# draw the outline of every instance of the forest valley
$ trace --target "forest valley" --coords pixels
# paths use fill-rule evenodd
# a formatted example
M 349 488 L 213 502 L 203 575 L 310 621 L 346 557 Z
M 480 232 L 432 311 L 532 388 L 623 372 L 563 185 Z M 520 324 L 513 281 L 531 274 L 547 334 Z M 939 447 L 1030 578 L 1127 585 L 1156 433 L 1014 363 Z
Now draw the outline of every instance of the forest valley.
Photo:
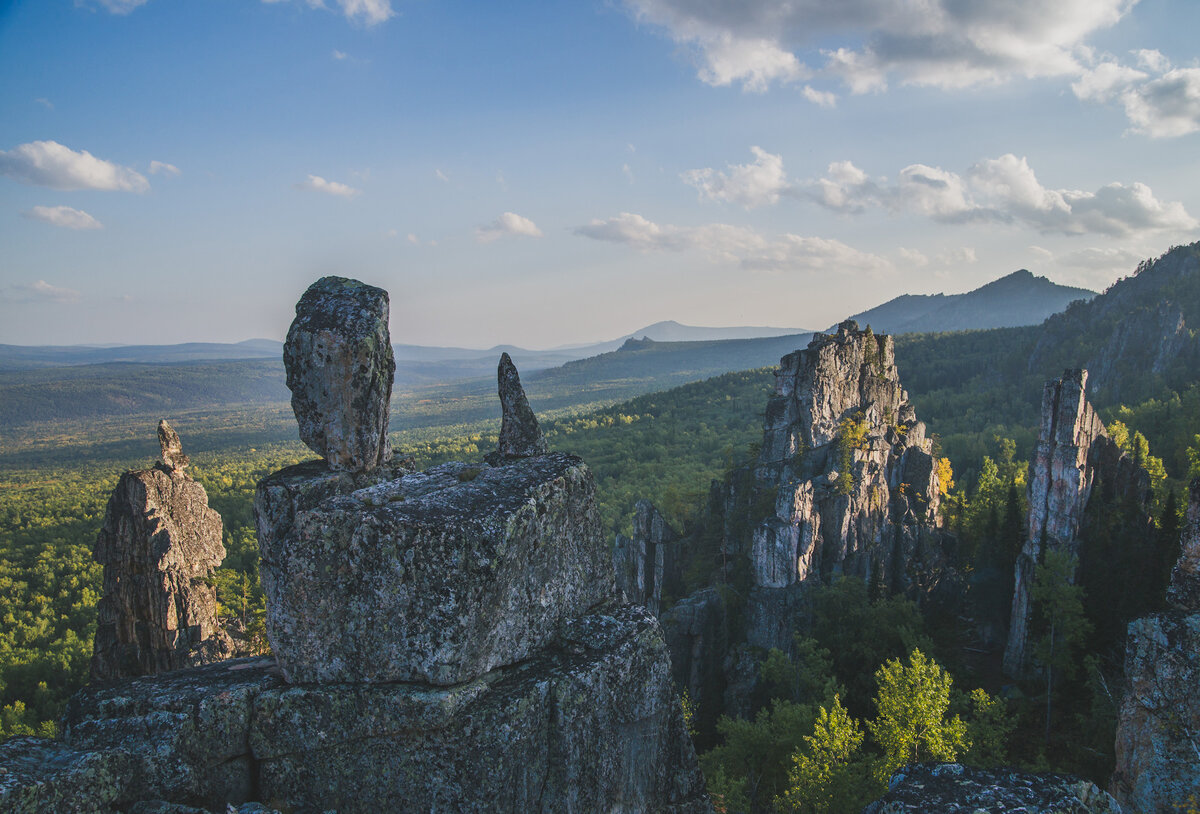
M 1126 625 L 1140 615 L 1160 610 L 1176 558 L 1189 480 L 1200 475 L 1200 377 L 1193 325 L 1200 325 L 1200 243 L 1147 262 L 1093 301 L 1076 303 L 1037 327 L 896 336 L 895 359 L 900 381 L 934 441 L 942 529 L 950 535 L 962 592 L 950 603 L 925 601 L 875 581 L 834 576 L 808 593 L 807 623 L 794 629 L 788 646 L 755 652 L 756 682 L 748 715 L 733 715 L 684 694 L 683 704 L 717 811 L 852 812 L 883 793 L 892 770 L 921 759 L 1070 772 L 1106 788 L 1114 763 L 1114 734 L 1122 689 Z M 151 463 L 125 446 L 106 446 L 104 422 L 67 436 L 51 422 L 22 428 L 22 451 L 0 454 L 0 738 L 18 734 L 53 736 L 67 699 L 87 681 L 102 573 L 91 554 L 108 498 L 122 471 Z M 711 484 L 735 479 L 761 455 L 765 408 L 775 383 L 773 369 L 733 372 L 601 407 L 557 410 L 541 421 L 550 448 L 582 456 L 595 475 L 604 529 L 627 536 L 636 502 L 649 499 L 690 549 L 681 583 L 663 594 L 663 611 L 698 589 L 712 587 L 726 598 L 727 626 L 736 627 L 748 576 L 726 563 L 710 500 Z M 1017 682 L 1000 669 L 1014 588 L 1014 566 L 1028 534 L 1030 463 L 1037 441 L 1043 383 L 1071 367 L 1091 371 L 1088 394 L 1113 442 L 1149 477 L 1150 511 L 1100 485 L 1086 507 L 1078 560 L 1049 551 L 1033 574 L 1030 639 L 1033 669 Z M 221 416 L 169 416 L 185 440 L 202 434 L 218 440 L 193 455 L 192 472 L 223 519 L 226 560 L 213 576 L 223 623 L 243 654 L 267 653 L 252 502 L 256 482 L 270 472 L 313 456 L 300 442 L 272 439 L 252 444 Z M 450 460 L 477 460 L 496 444 L 497 424 L 492 419 L 436 428 L 410 427 L 391 434 L 396 453 L 423 467 Z M 150 439 L 159 415 L 122 419 Z M 840 450 L 856 447 L 853 416 L 840 426 Z M 246 408 L 248 426 L 281 408 L 280 404 Z

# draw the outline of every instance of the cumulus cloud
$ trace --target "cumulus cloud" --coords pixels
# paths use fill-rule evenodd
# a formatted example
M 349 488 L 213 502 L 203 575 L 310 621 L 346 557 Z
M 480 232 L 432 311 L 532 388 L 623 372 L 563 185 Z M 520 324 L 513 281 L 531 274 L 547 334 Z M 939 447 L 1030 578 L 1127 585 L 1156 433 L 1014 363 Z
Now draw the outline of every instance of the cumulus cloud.
M 76 230 L 102 229 L 102 224 L 87 212 L 66 206 L 34 206 L 33 208 L 22 213 L 27 218 L 38 220 L 60 227 Z
M 4 290 L 4 298 L 14 302 L 40 302 L 69 303 L 78 302 L 81 298 L 80 292 L 67 288 L 52 285 L 43 280 L 39 280 L 34 283 L 28 284 L 13 285 Z
M 334 4 L 339 8 L 344 16 L 350 21 L 361 23 L 369 27 L 386 21 L 396 14 L 391 5 L 391 0 L 335 0 Z M 322 0 L 305 0 L 306 4 L 311 8 L 325 9 L 330 7 Z M 286 0 L 261 0 L 265 3 L 272 4 Z
M 62 190 L 92 189 L 143 192 L 150 188 L 147 179 L 134 170 L 97 158 L 87 151 L 75 151 L 54 141 L 36 141 L 17 146 L 9 151 L 0 151 L 0 174 L 24 183 Z
M 543 232 L 531 220 L 511 212 L 504 212 L 499 218 L 489 224 L 476 228 L 476 237 L 479 242 L 490 242 L 505 236 L 519 236 L 539 238 L 543 236 Z
M 1051 5 L 1037 0 L 1008 0 L 1004 3 L 966 2 L 959 0 L 839 0 L 624 0 L 635 20 L 664 29 L 674 41 L 692 50 L 697 58 L 699 79 L 713 85 L 740 83 L 746 91 L 761 91 L 774 82 L 785 83 L 812 76 L 813 66 L 804 60 L 823 61 L 819 68 L 838 77 L 855 93 L 885 88 L 891 75 L 906 83 L 953 88 L 1017 77 L 1077 75 L 1088 36 L 1115 24 L 1138 0 L 1059 0 Z M 838 49 L 816 52 L 816 47 L 834 38 L 846 44 Z
M 305 182 L 298 184 L 299 188 L 308 189 L 343 198 L 352 198 L 360 194 L 360 190 L 339 182 L 329 181 L 319 176 L 309 174 Z
M 725 173 L 709 168 L 685 171 L 681 176 L 684 181 L 698 190 L 702 198 L 739 204 L 748 209 L 777 203 L 781 194 L 789 190 L 789 184 L 783 165 L 782 157 L 769 153 L 757 146 L 752 146 L 751 150 L 755 157 L 754 163 L 741 165 L 730 165 Z
M 1127 273 L 1136 267 L 1145 258 L 1139 254 L 1124 248 L 1102 247 L 1092 247 L 1065 254 L 1057 258 L 1057 262 L 1062 266 L 1093 271 L 1116 272 L 1123 271 Z
M 151 160 L 148 171 L 152 174 L 157 174 L 162 173 L 167 175 L 176 176 L 181 174 L 179 168 L 172 164 L 155 160 Z
M 936 259 L 940 264 L 948 266 L 955 266 L 969 264 L 973 264 L 979 261 L 975 249 L 971 247 L 960 247 L 960 248 L 949 250 L 939 253 Z
M 1023 223 L 1044 233 L 1125 235 L 1159 231 L 1188 231 L 1200 227 L 1200 222 L 1188 214 L 1181 203 L 1159 201 L 1148 186 L 1137 181 L 1131 184 L 1111 183 L 1094 192 L 1045 188 L 1025 159 L 1010 154 L 977 162 L 964 175 L 919 163 L 903 168 L 894 182 L 884 177 L 872 178 L 848 161 L 831 164 L 824 177 L 808 185 L 808 194 L 825 207 L 842 212 L 860 212 L 870 207 L 884 207 L 891 211 L 921 214 L 942 222 L 986 221 Z
M 84 0 L 76 0 L 76 5 L 93 5 L 98 6 L 114 14 L 124 15 L 129 13 L 148 2 L 148 0 L 93 0 L 89 3 Z
M 1165 56 L 1156 50 L 1140 50 L 1132 53 L 1141 69 L 1129 67 L 1111 59 L 1100 62 L 1088 70 L 1071 86 L 1076 96 L 1082 100 L 1106 103 L 1114 102 L 1122 106 L 1134 132 L 1157 138 L 1177 137 L 1200 131 L 1200 68 L 1173 68 Z
M 629 246 L 642 251 L 696 251 L 716 262 L 734 263 L 751 270 L 781 271 L 884 272 L 892 270 L 893 266 L 886 258 L 860 251 L 836 240 L 787 233 L 770 239 L 750 228 L 717 223 L 691 227 L 656 223 L 639 214 L 625 212 L 606 219 L 596 219 L 575 229 L 575 235 Z

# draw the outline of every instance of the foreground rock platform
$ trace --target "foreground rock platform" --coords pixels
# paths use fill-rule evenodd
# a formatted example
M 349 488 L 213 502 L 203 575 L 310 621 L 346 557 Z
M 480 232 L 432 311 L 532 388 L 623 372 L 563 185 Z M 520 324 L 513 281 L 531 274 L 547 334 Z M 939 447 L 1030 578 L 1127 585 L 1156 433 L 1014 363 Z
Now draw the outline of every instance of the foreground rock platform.
M 559 620 L 577 616 L 614 595 L 610 550 L 601 534 L 591 474 L 578 457 L 557 453 L 508 461 L 505 465 L 450 463 L 374 483 L 331 472 L 319 462 L 290 467 L 261 481 L 255 502 L 262 562 L 260 570 L 267 603 L 267 633 L 285 676 L 291 682 L 420 681 L 440 685 L 456 684 L 529 657 L 554 637 Z
M 1089 781 L 1063 774 L 1034 774 L 1006 768 L 985 769 L 955 764 L 923 763 L 903 767 L 891 776 L 888 793 L 865 808 L 863 814 L 1000 814 L 1020 811 L 1024 814 L 1121 814 L 1122 809 L 1113 798 Z
M 69 704 L 61 743 L 31 738 L 9 740 L 0 754 L 2 802 L 25 801 L 4 811 L 132 811 L 140 801 L 160 801 L 222 812 L 253 798 L 269 807 L 301 814 L 312 812 L 502 811 L 709 812 L 703 781 L 669 678 L 670 663 L 658 623 L 641 607 L 615 605 L 562 624 L 553 643 L 534 658 L 449 688 L 410 683 L 288 685 L 270 658 L 244 659 L 85 688 Z M 14 770 L 37 750 L 58 756 L 35 772 Z M 35 797 L 44 788 L 62 789 L 53 796 Z

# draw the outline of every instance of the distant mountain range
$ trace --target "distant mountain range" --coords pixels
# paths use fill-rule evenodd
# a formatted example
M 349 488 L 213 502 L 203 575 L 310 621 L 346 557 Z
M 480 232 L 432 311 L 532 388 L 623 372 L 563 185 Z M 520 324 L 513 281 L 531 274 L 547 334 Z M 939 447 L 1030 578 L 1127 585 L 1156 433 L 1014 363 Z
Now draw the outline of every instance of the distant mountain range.
M 1097 293 L 1090 290 L 1059 285 L 1022 269 L 964 294 L 904 295 L 850 317 L 864 327 L 869 324 L 875 332 L 893 334 L 939 332 L 1014 327 L 1039 324 L 1051 315 L 1063 311 L 1072 301 L 1092 299 Z

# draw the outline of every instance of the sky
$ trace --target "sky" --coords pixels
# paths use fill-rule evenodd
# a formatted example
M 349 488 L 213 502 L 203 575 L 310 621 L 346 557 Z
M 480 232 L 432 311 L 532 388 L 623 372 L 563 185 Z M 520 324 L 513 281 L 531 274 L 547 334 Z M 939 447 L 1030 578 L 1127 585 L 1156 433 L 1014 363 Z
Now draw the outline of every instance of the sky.
M 1101 290 L 1169 247 L 1200 240 L 1200 3 L 1187 0 L 582 0 L 566 3 L 411 0 L 0 0 L 0 344 L 160 344 L 284 337 L 302 290 L 326 273 L 357 278 L 390 291 L 393 342 L 484 348 L 503 342 L 536 349 L 611 339 L 656 321 L 819 329 L 903 293 L 965 292 L 1022 267 L 1060 283 Z

